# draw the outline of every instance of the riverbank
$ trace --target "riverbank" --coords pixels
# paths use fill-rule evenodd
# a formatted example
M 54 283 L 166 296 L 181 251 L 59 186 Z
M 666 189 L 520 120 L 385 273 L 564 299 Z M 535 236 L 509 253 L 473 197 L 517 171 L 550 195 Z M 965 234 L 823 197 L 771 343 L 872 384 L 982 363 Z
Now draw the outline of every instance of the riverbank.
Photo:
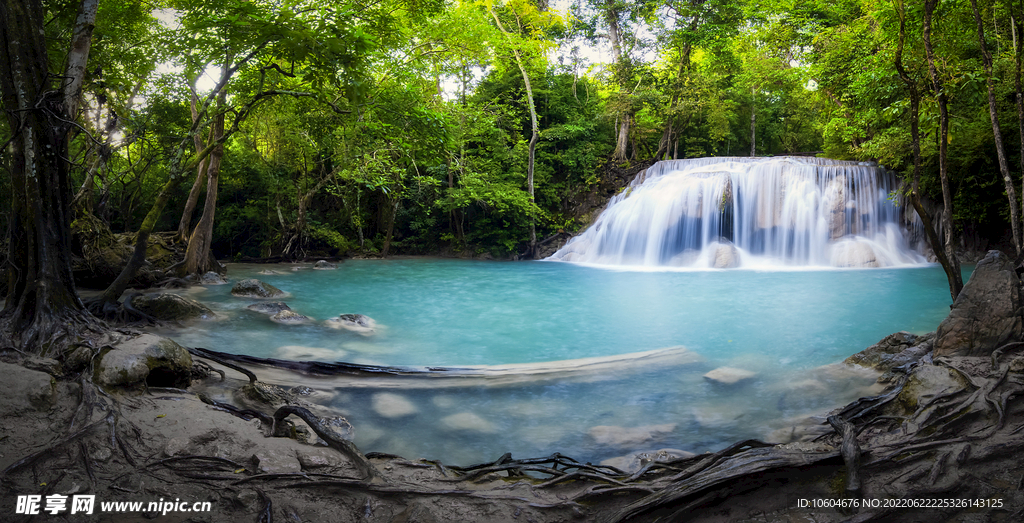
M 742 442 L 716 453 L 646 463 L 637 474 L 575 463 L 560 457 L 547 461 L 506 461 L 459 469 L 437 462 L 415 461 L 392 456 L 347 454 L 336 447 L 310 444 L 315 423 L 295 422 L 294 429 L 283 431 L 258 420 L 257 410 L 231 413 L 231 406 L 206 403 L 193 392 L 151 387 L 148 393 L 118 387 L 96 388 L 86 360 L 79 372 L 69 372 L 69 365 L 6 354 L 3 411 L 2 494 L 0 513 L 15 514 L 18 496 L 95 495 L 97 500 L 210 502 L 210 513 L 169 512 L 162 521 L 582 521 L 653 521 L 658 518 L 709 521 L 863 521 L 911 516 L 918 521 L 1016 521 L 1024 504 L 1018 456 L 1024 448 L 1024 404 L 1024 357 L 1019 356 L 1020 323 L 1019 279 L 1006 298 L 983 300 L 1009 303 L 1002 322 L 980 338 L 955 326 L 960 319 L 1000 318 L 980 302 L 954 310 L 952 326 L 940 327 L 936 342 L 907 338 L 890 340 L 861 358 L 887 372 L 890 388 L 878 397 L 860 400 L 834 412 L 839 429 L 815 440 L 782 445 Z M 100 514 L 82 517 L 65 512 L 56 515 L 70 521 L 141 520 L 148 515 Z M 843 499 L 861 499 L 880 506 L 845 511 L 822 506 Z M 122 339 L 91 340 L 96 348 L 122 347 Z M 993 267 L 995 276 L 1011 278 L 1005 267 Z M 857 428 L 842 436 L 844 421 Z

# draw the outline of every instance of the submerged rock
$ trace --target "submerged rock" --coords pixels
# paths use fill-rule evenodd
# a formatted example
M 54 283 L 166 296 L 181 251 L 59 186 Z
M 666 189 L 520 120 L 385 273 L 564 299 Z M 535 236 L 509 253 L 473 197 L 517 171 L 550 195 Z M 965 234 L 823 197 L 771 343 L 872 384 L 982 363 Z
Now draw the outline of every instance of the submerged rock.
M 264 269 L 266 270 L 259 271 L 258 274 L 265 275 L 274 275 L 281 274 L 276 271 L 268 269 Z
M 449 430 L 462 431 L 468 431 L 491 434 L 498 431 L 493 423 L 484 419 L 473 413 L 469 412 L 463 412 L 444 417 L 441 420 L 442 425 Z
M 1014 270 L 1013 263 L 1003 252 L 992 250 L 977 265 L 970 279 L 964 287 L 954 303 L 951 312 L 938 326 L 935 343 L 935 356 L 986 356 L 1003 344 L 1022 339 L 1022 317 L 1021 282 Z
M 222 275 L 214 271 L 210 271 L 202 275 L 200 282 L 203 285 L 220 285 L 227 284 L 228 280 Z
M 335 318 L 332 318 L 326 321 L 327 326 L 332 328 L 349 330 L 364 335 L 371 335 L 375 333 L 377 325 L 376 321 L 369 317 L 361 314 L 342 314 Z
M 145 384 L 152 386 L 182 388 L 188 387 L 191 381 L 192 358 L 187 350 L 172 340 L 150 334 L 144 334 L 120 343 L 113 348 L 101 353 L 96 362 L 94 382 L 107 387 L 133 387 Z
M 371 402 L 374 410 L 380 415 L 387 418 L 396 418 L 408 416 L 416 413 L 418 410 L 414 404 L 404 397 L 400 395 L 392 393 L 378 393 L 373 395 Z
M 210 319 L 215 317 L 214 312 L 200 302 L 171 293 L 157 293 L 153 294 L 136 294 L 130 298 L 131 306 L 148 315 L 160 320 L 171 321 L 176 321 L 194 319 Z
M 251 304 L 245 308 L 252 311 L 270 315 L 276 314 L 282 311 L 288 311 L 292 309 L 284 302 L 277 301 L 279 302 L 259 302 Z
M 231 293 L 237 297 L 264 298 L 271 298 L 285 295 L 285 293 L 279 289 L 269 284 L 256 279 L 245 279 L 236 283 L 233 287 Z
M 327 260 L 319 260 L 313 265 L 313 269 L 318 270 L 333 270 L 338 268 L 338 264 L 326 261 Z
M 757 373 L 747 370 L 729 367 L 719 367 L 703 375 L 703 377 L 711 381 L 723 384 L 730 385 L 755 377 Z
M 287 324 L 300 324 L 310 322 L 311 318 L 297 313 L 291 310 L 281 310 L 270 317 L 271 320 L 278 323 Z
M 594 426 L 588 432 L 597 444 L 616 446 L 634 446 L 642 444 L 654 439 L 660 435 L 670 433 L 676 429 L 677 424 L 660 424 L 636 427 L 606 426 Z

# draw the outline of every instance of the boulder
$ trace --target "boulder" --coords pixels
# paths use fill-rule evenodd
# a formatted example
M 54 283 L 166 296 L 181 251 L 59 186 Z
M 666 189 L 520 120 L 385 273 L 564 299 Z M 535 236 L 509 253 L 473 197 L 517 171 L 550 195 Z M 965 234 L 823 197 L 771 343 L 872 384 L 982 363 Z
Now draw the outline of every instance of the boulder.
M 195 319 L 210 319 L 215 317 L 214 312 L 200 302 L 171 293 L 156 293 L 152 294 L 135 294 L 130 299 L 131 306 L 148 315 L 160 320 L 171 321 L 177 321 Z
M 724 242 L 712 244 L 713 249 L 709 264 L 713 268 L 732 268 L 740 266 L 740 256 L 739 251 L 732 242 L 724 241 Z
M 291 310 L 281 310 L 270 317 L 271 320 L 278 323 L 287 324 L 300 324 L 310 322 L 311 318 L 297 313 Z
M 338 268 L 338 264 L 329 262 L 325 260 L 319 260 L 313 265 L 313 269 L 318 270 L 333 270 Z
M 278 301 L 279 302 L 259 302 L 251 304 L 245 308 L 252 311 L 270 315 L 276 314 L 282 311 L 287 311 L 291 310 L 289 306 L 286 303 Z
M 327 326 L 332 328 L 349 330 L 367 336 L 374 334 L 377 324 L 372 318 L 361 314 L 340 314 L 337 318 L 333 318 L 326 321 Z
M 831 253 L 831 264 L 836 267 L 847 267 L 856 268 L 879 267 L 881 265 L 874 250 L 870 244 L 866 242 L 858 240 L 843 240 L 833 245 Z
M 261 298 L 272 298 L 282 296 L 286 293 L 271 285 L 256 279 L 245 279 L 237 282 L 233 287 L 231 291 L 232 295 L 238 297 Z
M 172 340 L 150 334 L 143 334 L 117 344 L 112 349 L 102 352 L 97 360 L 94 375 L 94 382 L 106 387 L 135 387 L 146 384 L 150 386 L 184 388 L 189 386 L 191 379 L 192 358 L 187 350 Z
M 755 377 L 756 373 L 751 371 L 729 367 L 719 367 L 703 375 L 703 377 L 711 381 L 728 385 L 732 385 L 737 383 Z
M 992 250 L 977 265 L 974 272 L 954 303 L 951 312 L 938 326 L 934 348 L 934 356 L 987 356 L 995 349 L 1008 342 L 1019 340 L 1022 334 L 1022 316 L 1021 283 L 1014 270 L 1012 262 L 1003 252 Z

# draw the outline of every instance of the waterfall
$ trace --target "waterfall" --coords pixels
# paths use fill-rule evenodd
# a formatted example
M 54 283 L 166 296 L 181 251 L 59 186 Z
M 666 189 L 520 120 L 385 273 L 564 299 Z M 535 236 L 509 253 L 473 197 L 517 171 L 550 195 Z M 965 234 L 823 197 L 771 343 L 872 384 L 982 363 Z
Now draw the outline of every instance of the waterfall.
M 889 197 L 898 185 L 893 175 L 873 164 L 806 157 L 744 158 L 708 158 L 662 161 L 636 176 L 632 183 L 612 199 L 592 226 L 569 242 L 548 259 L 606 265 L 698 267 L 824 266 L 845 267 L 883 267 L 924 263 L 926 259 L 907 245 L 905 216 Z

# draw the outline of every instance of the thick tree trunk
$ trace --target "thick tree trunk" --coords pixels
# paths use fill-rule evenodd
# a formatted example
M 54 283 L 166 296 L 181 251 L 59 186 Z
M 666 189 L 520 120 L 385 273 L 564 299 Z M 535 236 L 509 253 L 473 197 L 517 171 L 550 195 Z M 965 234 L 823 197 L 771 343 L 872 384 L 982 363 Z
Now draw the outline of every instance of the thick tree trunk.
M 1010 173 L 999 122 L 993 77 L 993 66 L 992 57 L 986 46 L 982 18 L 978 7 L 977 0 L 971 0 L 972 9 L 976 23 L 976 30 L 986 75 L 989 110 L 1000 173 L 1003 179 L 1006 192 L 1009 203 L 1011 227 L 1014 245 L 1017 253 L 1021 252 L 1022 244 L 1020 216 L 1014 184 Z
M 949 121 L 947 102 L 947 96 L 936 66 L 936 61 L 931 39 L 932 17 L 939 0 L 926 0 L 924 8 L 923 35 L 929 72 L 937 99 L 940 119 L 939 146 L 939 172 L 944 204 L 941 221 L 944 232 L 944 251 L 952 272 L 958 281 L 957 285 L 962 288 L 962 276 L 960 276 L 960 264 L 955 252 L 956 244 L 956 236 L 952 221 L 952 213 L 953 201 L 948 171 L 948 143 Z
M 53 89 L 45 40 L 43 8 L 38 1 L 4 1 L 0 6 L 0 33 L 3 43 L 0 59 L 0 87 L 12 137 L 7 151 L 12 193 L 6 304 L 0 315 L 0 345 L 14 346 L 25 352 L 50 356 L 81 326 L 91 321 L 75 290 L 70 263 L 70 208 L 71 190 L 69 181 L 68 134 L 72 117 L 67 110 L 76 108 L 78 92 L 84 68 L 68 71 L 64 77 L 75 106 L 68 108 L 69 99 Z M 86 19 L 87 31 L 74 30 L 76 42 L 91 35 L 92 23 Z
M 619 22 L 619 6 L 615 0 L 606 0 L 604 14 L 605 21 L 608 27 L 608 32 L 607 36 L 612 47 L 613 59 L 613 75 L 620 90 L 619 97 L 627 96 L 626 90 L 629 79 L 629 67 L 622 49 L 622 32 Z M 629 108 L 627 103 L 618 109 L 616 146 L 612 154 L 612 160 L 616 162 L 624 162 L 628 160 L 629 138 L 630 129 L 634 113 Z
M 895 66 L 900 77 L 910 92 L 910 115 L 913 161 L 913 178 L 911 192 L 911 202 L 922 221 L 925 230 L 926 240 L 946 273 L 952 301 L 955 301 L 963 287 L 962 276 L 957 265 L 955 270 L 949 259 L 945 256 L 945 251 L 933 224 L 931 217 L 922 204 L 919 189 L 921 169 L 921 156 L 919 122 L 920 118 L 920 94 L 916 83 L 905 70 L 902 61 L 902 57 L 905 41 L 905 14 L 902 3 L 897 3 L 900 23 L 898 46 L 895 55 Z
M 1022 89 L 1022 51 L 1024 51 L 1024 34 L 1024 24 L 1021 23 L 1021 17 L 1024 13 L 1018 12 L 1015 16 L 1011 16 L 1011 25 L 1014 50 L 1015 72 L 1014 80 L 1015 90 L 1015 99 L 1017 112 L 1020 144 L 1019 159 L 1021 177 L 1022 181 L 1021 190 L 1022 198 L 1024 198 L 1024 89 Z M 1024 210 L 1024 202 L 1022 202 L 1022 210 Z M 1022 237 L 1022 243 L 1024 243 L 1024 237 Z M 1024 228 L 1021 233 L 1024 234 Z

